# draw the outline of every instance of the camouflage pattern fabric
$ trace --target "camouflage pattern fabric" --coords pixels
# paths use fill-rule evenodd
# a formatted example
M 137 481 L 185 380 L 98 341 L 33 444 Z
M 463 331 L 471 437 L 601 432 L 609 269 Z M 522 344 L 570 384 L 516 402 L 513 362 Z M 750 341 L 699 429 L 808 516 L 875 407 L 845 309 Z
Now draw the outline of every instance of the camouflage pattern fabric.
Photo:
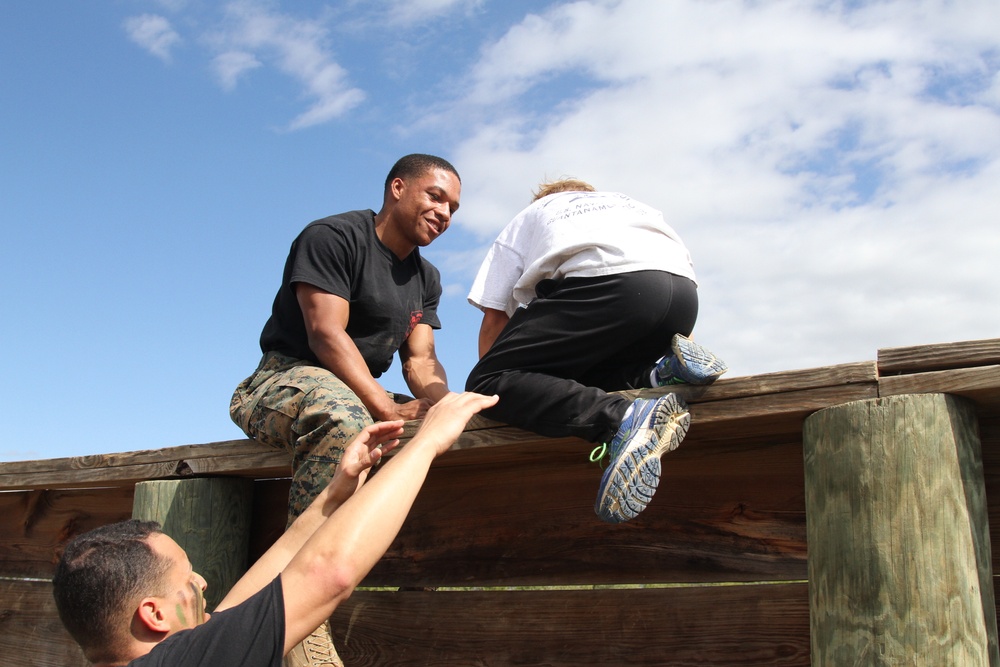
M 357 396 L 338 378 L 327 369 L 270 351 L 266 353 L 256 371 L 236 388 L 231 401 L 230 414 L 233 420 L 250 437 L 263 444 L 288 451 L 292 456 L 291 466 L 293 477 L 289 493 L 288 525 L 303 511 L 329 482 L 347 444 L 367 426 L 373 423 L 371 415 Z

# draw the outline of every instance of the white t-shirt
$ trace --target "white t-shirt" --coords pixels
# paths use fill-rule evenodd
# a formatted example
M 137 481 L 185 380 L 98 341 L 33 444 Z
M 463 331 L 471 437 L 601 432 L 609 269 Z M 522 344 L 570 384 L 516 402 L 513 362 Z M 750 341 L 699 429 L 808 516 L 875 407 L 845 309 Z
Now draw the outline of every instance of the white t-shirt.
M 690 255 L 679 236 L 664 220 L 661 212 L 620 193 L 600 192 L 562 192 L 541 198 L 520 212 L 503 230 L 493 244 L 480 268 L 468 297 L 469 302 L 482 310 L 489 308 L 505 311 L 511 317 L 519 306 L 528 304 L 535 296 L 535 287 L 541 280 L 571 277 L 592 277 L 648 270 L 663 271 L 696 280 Z

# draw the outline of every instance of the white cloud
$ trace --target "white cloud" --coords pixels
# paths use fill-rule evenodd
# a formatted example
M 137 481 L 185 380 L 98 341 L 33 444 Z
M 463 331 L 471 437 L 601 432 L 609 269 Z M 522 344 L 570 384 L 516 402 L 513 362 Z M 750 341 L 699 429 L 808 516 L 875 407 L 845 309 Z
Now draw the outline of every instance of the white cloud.
M 151 14 L 145 14 L 125 19 L 124 28 L 130 40 L 165 62 L 169 62 L 171 58 L 171 49 L 181 41 L 181 37 L 172 27 L 169 20 L 162 16 Z
M 213 60 L 213 67 L 222 87 L 229 92 L 235 88 L 240 77 L 246 73 L 263 65 L 252 53 L 238 50 L 233 50 L 217 55 Z
M 406 25 L 420 23 L 437 19 L 443 15 L 460 11 L 470 12 L 483 5 L 483 0 L 385 0 L 386 8 L 386 15 L 390 23 Z
M 622 190 L 663 209 L 691 247 L 703 288 L 699 336 L 715 345 L 739 374 L 871 359 L 879 347 L 997 336 L 1000 329 L 1000 273 L 993 267 L 1000 248 L 1000 105 L 997 100 L 1000 38 L 1000 5 L 992 1 L 888 0 L 858 7 L 834 2 L 596 1 L 561 4 L 540 15 L 529 15 L 483 52 L 471 69 L 464 97 L 450 102 L 441 117 L 474 119 L 468 138 L 450 153 L 463 175 L 464 188 L 462 225 L 490 237 L 529 200 L 529 190 L 542 178 L 572 173 L 604 188 Z
M 300 83 L 303 89 L 303 96 L 311 102 L 308 108 L 289 123 L 288 129 L 295 130 L 321 124 L 339 116 L 358 105 L 365 97 L 363 91 L 350 85 L 346 71 L 336 62 L 329 47 L 327 30 L 321 21 L 294 18 L 252 1 L 228 3 L 225 11 L 227 20 L 225 28 L 214 35 L 211 41 L 220 54 L 212 61 L 221 86 L 231 90 L 247 71 L 265 65 L 271 65 Z

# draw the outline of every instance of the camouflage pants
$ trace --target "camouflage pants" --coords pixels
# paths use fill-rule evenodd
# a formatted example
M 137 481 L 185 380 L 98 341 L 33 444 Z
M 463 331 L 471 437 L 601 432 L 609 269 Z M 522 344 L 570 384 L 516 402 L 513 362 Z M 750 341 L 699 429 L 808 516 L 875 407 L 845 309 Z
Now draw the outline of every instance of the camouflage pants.
M 263 444 L 288 451 L 292 456 L 291 467 L 293 476 L 289 493 L 288 525 L 303 511 L 329 482 L 347 444 L 367 426 L 373 423 L 372 417 L 360 400 L 341 380 L 328 370 L 301 360 L 271 352 L 265 354 L 256 371 L 236 388 L 231 401 L 230 414 L 233 420 L 250 437 Z

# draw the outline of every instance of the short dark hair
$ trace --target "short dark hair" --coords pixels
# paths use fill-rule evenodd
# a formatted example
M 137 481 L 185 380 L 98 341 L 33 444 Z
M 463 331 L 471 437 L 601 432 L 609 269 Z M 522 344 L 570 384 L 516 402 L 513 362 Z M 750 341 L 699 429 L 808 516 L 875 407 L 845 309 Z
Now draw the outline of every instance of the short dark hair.
M 161 593 L 157 590 L 170 566 L 170 561 L 154 552 L 148 541 L 149 537 L 163 531 L 158 522 L 132 519 L 99 527 L 76 537 L 67 544 L 58 562 L 53 580 L 53 594 L 61 621 L 92 662 L 118 659 L 117 654 L 124 646 L 134 605 L 143 596 Z
M 452 173 L 461 183 L 461 178 L 453 165 L 444 159 L 433 155 L 416 153 L 404 156 L 398 160 L 387 175 L 384 185 L 384 192 L 388 192 L 391 183 L 395 179 L 421 176 L 432 169 L 440 169 Z

